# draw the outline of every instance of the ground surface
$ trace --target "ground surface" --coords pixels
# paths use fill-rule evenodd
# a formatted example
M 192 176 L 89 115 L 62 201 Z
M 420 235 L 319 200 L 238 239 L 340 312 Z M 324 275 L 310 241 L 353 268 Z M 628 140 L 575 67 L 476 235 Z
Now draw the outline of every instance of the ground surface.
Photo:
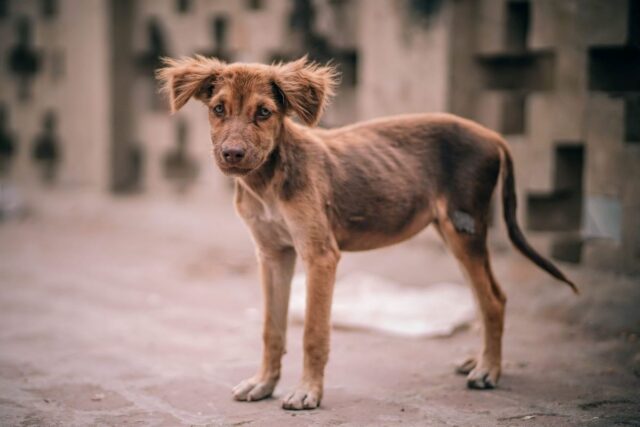
M 464 378 L 453 374 L 453 363 L 476 350 L 478 332 L 472 328 L 445 339 L 410 339 L 359 331 L 334 331 L 321 410 L 291 413 L 280 409 L 280 397 L 295 385 L 301 370 L 301 324 L 291 324 L 283 377 L 273 399 L 248 404 L 231 400 L 231 387 L 254 372 L 260 357 L 260 298 L 250 239 L 227 205 L 176 199 L 150 200 L 143 198 L 108 199 L 62 193 L 39 198 L 25 218 L 0 222 L 0 425 L 506 425 L 640 425 L 640 279 L 565 267 L 581 286 L 582 295 L 578 298 L 510 251 L 499 251 L 494 257 L 497 274 L 509 298 L 504 350 L 504 371 L 499 388 L 493 391 L 467 391 Z M 461 280 L 456 266 L 438 241 L 427 233 L 402 245 L 365 254 L 344 255 L 339 274 L 364 269 L 416 287 L 443 280 Z

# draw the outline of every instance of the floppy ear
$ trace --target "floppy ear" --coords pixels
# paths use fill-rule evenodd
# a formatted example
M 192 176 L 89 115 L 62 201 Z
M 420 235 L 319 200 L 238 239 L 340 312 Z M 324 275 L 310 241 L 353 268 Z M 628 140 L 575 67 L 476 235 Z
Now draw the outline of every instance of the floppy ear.
M 214 83 L 220 73 L 225 66 L 224 63 L 214 58 L 206 58 L 197 54 L 194 58 L 186 57 L 179 59 L 163 58 L 164 67 L 157 70 L 156 75 L 157 79 L 162 83 L 162 91 L 169 93 L 171 112 L 174 113 L 178 111 L 192 96 L 206 103 L 212 95 Z
M 294 112 L 304 122 L 310 126 L 317 124 L 324 109 L 334 94 L 334 90 L 338 82 L 338 73 L 332 65 L 322 66 L 310 61 L 305 56 L 295 61 L 279 65 L 274 65 L 275 71 L 274 83 L 282 94 L 286 108 Z

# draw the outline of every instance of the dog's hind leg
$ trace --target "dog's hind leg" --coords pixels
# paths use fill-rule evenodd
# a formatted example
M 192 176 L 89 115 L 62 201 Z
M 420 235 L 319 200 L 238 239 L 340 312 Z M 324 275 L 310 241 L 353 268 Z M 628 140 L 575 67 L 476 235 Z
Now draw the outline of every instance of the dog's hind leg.
M 506 297 L 499 287 L 492 271 L 486 243 L 487 229 L 486 222 L 463 212 L 449 213 L 448 209 L 442 209 L 438 214 L 437 228 L 447 245 L 459 262 L 466 277 L 472 286 L 482 316 L 483 334 L 483 347 L 477 359 L 467 360 L 457 371 L 468 373 L 467 380 L 468 387 L 478 389 L 495 388 L 501 372 L 501 344 L 503 331 Z
M 244 401 L 255 401 L 271 396 L 280 377 L 281 367 L 281 358 L 285 351 L 288 308 L 291 282 L 295 264 L 296 254 L 292 247 L 287 249 L 260 249 L 258 255 L 264 298 L 264 310 L 263 351 L 262 366 L 256 375 L 239 383 L 233 390 L 234 399 Z

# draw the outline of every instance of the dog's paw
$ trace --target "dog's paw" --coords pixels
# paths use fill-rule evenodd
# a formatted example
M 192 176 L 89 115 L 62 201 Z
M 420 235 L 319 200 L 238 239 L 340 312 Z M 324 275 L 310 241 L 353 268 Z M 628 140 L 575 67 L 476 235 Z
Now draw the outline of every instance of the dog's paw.
M 319 407 L 321 398 L 321 387 L 300 386 L 295 390 L 287 395 L 283 400 L 282 405 L 284 409 L 293 410 L 314 409 Z
M 234 399 L 241 401 L 257 401 L 271 396 L 275 388 L 277 381 L 273 380 L 262 380 L 252 377 L 241 382 L 232 389 Z
M 474 357 L 470 357 L 464 360 L 455 364 L 455 371 L 457 374 L 464 375 L 468 375 L 477 365 L 477 359 Z
M 500 376 L 500 365 L 494 366 L 480 364 L 472 369 L 467 376 L 467 387 L 471 389 L 492 389 L 496 387 Z

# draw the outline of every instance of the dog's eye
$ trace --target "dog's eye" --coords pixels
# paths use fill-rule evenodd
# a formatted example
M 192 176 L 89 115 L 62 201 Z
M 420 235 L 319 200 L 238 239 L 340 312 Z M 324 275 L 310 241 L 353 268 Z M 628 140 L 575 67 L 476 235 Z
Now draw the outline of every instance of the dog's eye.
M 264 120 L 270 117 L 272 113 L 271 112 L 271 111 L 264 107 L 260 107 L 257 111 L 257 118 L 261 120 Z
M 222 103 L 219 103 L 212 109 L 214 113 L 218 116 L 223 116 L 225 111 L 224 106 Z

